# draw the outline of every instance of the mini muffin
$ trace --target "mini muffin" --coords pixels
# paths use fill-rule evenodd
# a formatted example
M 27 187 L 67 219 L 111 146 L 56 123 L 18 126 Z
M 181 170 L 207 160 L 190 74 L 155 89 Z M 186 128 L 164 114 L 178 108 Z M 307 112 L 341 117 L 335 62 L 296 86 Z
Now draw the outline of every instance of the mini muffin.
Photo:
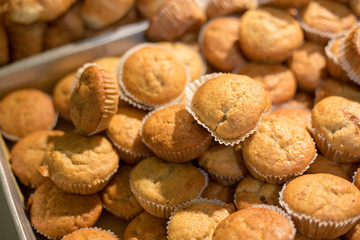
M 244 162 L 253 176 L 258 179 L 269 183 L 273 183 L 281 184 L 294 177 L 300 175 L 308 169 L 309 165 L 315 159 L 316 151 L 314 141 L 306 129 L 284 118 L 279 117 L 270 114 L 263 117 L 261 124 L 256 132 L 242 143 L 242 150 L 244 158 Z
M 102 204 L 100 196 L 96 194 L 85 196 L 77 195 L 68 193 L 60 189 L 52 181 L 47 180 L 36 189 L 30 201 L 31 205 L 30 210 L 30 218 L 32 226 L 40 233 L 50 239 L 58 239 L 81 228 L 91 227 L 95 224 L 101 213 L 102 209 Z
M 327 72 L 326 57 L 324 49 L 321 45 L 315 43 L 309 42 L 305 42 L 304 45 L 294 51 L 290 58 L 288 60 L 288 65 L 295 75 L 298 87 L 304 91 L 313 92 L 327 76 Z
M 119 153 L 120 158 L 125 162 L 131 164 L 135 164 L 145 157 L 149 157 L 152 153 L 141 140 L 140 131 L 142 124 L 142 120 L 145 116 L 147 112 L 131 107 L 119 107 L 117 114 L 115 114 L 111 120 L 108 128 L 106 134 L 113 144 L 117 149 Z
M 28 187 L 35 188 L 47 179 L 39 174 L 38 167 L 42 164 L 45 154 L 49 147 L 49 142 L 51 142 L 53 138 L 65 134 L 61 131 L 53 130 L 55 131 L 44 130 L 40 130 L 27 135 L 14 145 L 14 146 L 11 150 L 10 158 L 11 168 L 13 172 L 17 177 L 21 183 Z
M 106 0 L 100 1 L 86 0 L 82 2 L 81 9 L 81 15 L 86 25 L 90 29 L 101 29 L 106 27 L 114 23 L 118 20 L 125 16 L 135 2 L 134 0 Z
M 291 121 L 305 128 L 311 127 L 311 110 L 306 108 L 303 108 L 288 104 L 285 104 L 280 107 L 275 109 L 269 114 L 274 115 L 278 117 L 282 117 Z
M 142 15 L 146 18 L 151 18 L 162 6 L 167 0 L 137 0 L 135 4 L 136 4 L 136 7 L 141 14 Z
M 311 120 L 312 124 L 311 132 L 316 142 L 317 146 L 324 156 L 335 162 L 345 163 L 358 162 L 360 158 L 360 134 L 359 136 L 360 127 L 358 119 L 360 119 L 360 103 L 352 101 L 342 97 L 336 96 L 331 96 L 326 98 L 325 98 L 316 104 L 312 110 Z
M 207 132 L 205 128 L 201 127 L 186 109 L 184 104 L 180 104 L 178 105 L 171 105 L 155 110 L 147 115 L 143 120 L 142 130 L 140 130 L 141 138 L 145 145 L 155 153 L 159 157 L 170 162 L 187 162 L 199 156 L 207 150 L 212 140 L 212 138 L 209 132 Z
M 198 122 L 209 130 L 215 138 L 215 140 L 221 143 L 233 145 L 242 141 L 250 134 L 255 131 L 262 115 L 266 109 L 268 100 L 265 90 L 257 83 L 253 79 L 243 75 L 227 74 L 211 74 L 203 76 L 199 81 L 192 82 L 187 88 L 186 93 L 187 101 L 186 105 L 188 110 Z
M 257 7 L 257 5 L 258 5 L 256 0 L 208 0 L 207 3 L 208 1 L 206 8 L 206 13 L 209 18 L 214 18 L 220 16 L 232 14 L 237 13 L 241 13 L 249 9 L 253 9 Z
M 129 50 L 124 54 L 117 70 L 120 89 L 122 99 L 139 108 L 149 110 L 176 100 L 181 97 L 186 85 L 190 79 L 190 76 L 185 66 L 175 53 L 169 49 L 158 45 L 140 44 Z
M 360 102 L 360 88 L 353 85 L 344 83 L 331 78 L 329 79 L 328 79 L 324 82 L 316 89 L 315 102 L 316 103 L 327 97 L 332 96 L 338 96 L 346 98 L 350 100 Z
M 118 109 L 119 93 L 117 81 L 114 74 L 95 64 L 94 65 L 90 65 L 84 69 L 76 85 L 71 94 L 69 111 L 72 122 L 80 131 L 86 134 L 91 135 L 104 130 L 108 128 L 111 119 Z
M 349 0 L 349 4 L 352 11 L 359 17 L 360 17 L 360 1 L 358 0 Z
M 263 204 L 279 206 L 278 197 L 279 199 L 279 191 L 281 190 L 281 186 L 276 184 L 271 184 L 263 182 L 254 178 L 248 175 L 247 177 L 240 181 L 236 188 L 235 193 L 235 198 L 234 202 L 236 206 L 237 210 L 248 208 L 259 204 Z
M 119 166 L 119 169 L 112 179 L 102 191 L 101 194 L 102 200 L 105 208 L 112 213 L 118 217 L 127 219 L 128 220 L 132 218 L 141 213 L 143 209 L 137 201 L 134 195 L 132 194 L 129 183 L 129 174 L 133 167 L 129 165 L 123 164 Z
M 53 140 L 51 150 L 46 152 L 43 163 L 39 168 L 40 173 L 44 176 L 49 177 L 54 181 L 56 185 L 65 191 L 77 194 L 91 194 L 102 190 L 116 171 L 118 167 L 119 159 L 117 153 L 109 141 L 105 137 L 99 136 L 86 137 L 81 135 L 78 133 L 67 133 Z
M 231 214 L 222 206 L 220 202 L 213 201 L 205 199 L 195 199 L 197 200 L 185 204 L 181 207 L 175 210 L 172 214 L 168 222 L 167 228 L 168 240 L 181 240 L 204 239 L 212 239 L 213 234 L 215 229 L 220 222 Z
M 272 105 L 277 105 L 289 101 L 295 94 L 297 85 L 294 73 L 288 68 L 280 64 L 266 65 L 268 64 L 259 64 L 252 62 L 248 62 L 240 67 L 235 73 L 248 76 L 252 78 L 264 88 L 268 93 L 271 99 Z
M 224 72 L 231 72 L 237 65 L 245 63 L 246 61 L 240 50 L 238 43 L 239 39 L 239 35 L 238 31 L 239 27 L 239 18 L 235 17 L 220 17 L 212 20 L 202 27 L 199 37 L 199 44 L 202 52 L 208 62 L 217 69 Z
M 350 182 L 342 178 L 329 174 L 307 174 L 294 179 L 284 186 L 281 192 L 279 201 L 281 206 L 289 213 L 294 221 L 299 232 L 307 236 L 319 239 L 329 239 L 339 237 L 348 231 L 357 221 L 360 217 L 360 191 Z
M 194 0 L 172 0 L 170 1 L 166 1 L 161 7 L 150 19 L 149 26 L 146 32 L 146 36 L 152 41 L 172 41 L 178 39 L 186 34 L 191 33 L 197 33 L 201 26 L 205 23 L 206 19 L 206 15 L 204 9 Z
M 35 131 L 42 130 L 50 130 L 55 126 L 57 119 L 57 115 L 55 111 L 53 103 L 50 96 L 39 90 L 30 88 L 16 90 L 6 95 L 0 102 L 0 128 L 4 137 L 8 138 L 10 140 L 17 140 Z
M 285 240 L 294 239 L 296 231 L 293 223 L 288 215 L 281 209 L 274 206 L 260 205 L 234 212 L 219 224 L 216 228 L 212 240 L 219 240 L 223 239 L 232 240 L 241 240 L 254 239 L 261 240 L 270 239 Z
M 359 222 L 353 226 L 350 230 L 351 231 L 348 231 L 344 237 L 345 240 L 355 240 L 360 239 L 360 224 Z
M 327 65 L 329 74 L 336 79 L 337 79 L 344 82 L 351 82 L 351 81 L 347 75 L 347 74 L 342 68 L 339 62 L 339 55 L 340 51 L 339 48 L 339 44 L 343 38 L 339 37 L 331 39 L 325 47 L 325 51 L 327 59 Z
M 126 228 L 124 233 L 123 240 L 145 240 L 145 239 L 167 240 L 167 233 L 166 228 L 168 220 L 163 218 L 159 218 L 152 215 L 146 212 L 143 212 L 138 216 L 131 221 Z
M 329 40 L 340 35 L 345 31 L 350 29 L 356 22 L 356 17 L 345 4 L 336 1 L 326 0 L 313 0 L 315 1 L 310 1 L 308 5 L 300 9 L 300 15 L 301 19 L 300 23 L 305 32 L 306 37 L 310 40 L 324 44 Z
M 206 174 L 195 167 L 190 163 L 183 163 L 181 164 L 165 162 L 156 157 L 150 157 L 139 162 L 130 173 L 130 186 L 132 191 L 142 207 L 148 212 L 157 217 L 168 218 L 175 207 L 182 203 L 193 199 L 200 196 L 208 181 Z
M 248 172 L 243 162 L 243 159 L 241 151 L 236 151 L 235 147 L 231 146 L 219 145 L 214 145 L 201 155 L 197 160 L 200 166 L 208 172 L 212 179 L 220 183 L 225 186 L 229 186 L 238 183 Z
M 206 65 L 200 53 L 193 47 L 187 44 L 180 42 L 159 42 L 161 45 L 169 48 L 173 50 L 179 58 L 180 58 L 187 68 L 191 76 L 191 81 L 194 81 L 196 79 L 201 78 L 199 77 L 205 73 L 206 73 Z
M 70 234 L 65 236 L 62 240 L 96 240 L 100 239 L 105 240 L 118 240 L 118 239 L 114 234 L 109 231 L 100 229 L 95 227 L 96 228 L 86 228 L 80 229 Z
M 70 103 L 71 91 L 73 84 L 75 76 L 75 72 L 72 72 L 59 79 L 54 88 L 53 91 L 52 95 L 55 108 L 58 112 L 60 116 L 64 119 L 68 121 L 71 121 L 69 107 L 70 109 Z
M 295 0 L 297 1 L 291 0 L 259 0 L 259 4 L 264 4 L 267 6 L 274 6 L 276 7 L 288 9 L 289 8 L 298 8 L 303 6 L 309 3 L 312 0 Z
M 240 21 L 239 30 L 239 43 L 244 54 L 252 61 L 260 63 L 274 64 L 283 62 L 285 60 L 291 55 L 292 51 L 299 47 L 303 41 L 303 33 L 299 24 L 291 15 L 280 9 L 272 7 L 259 7 L 259 8 L 247 11 L 243 15 Z M 264 24 L 265 21 L 268 24 Z
M 217 182 L 211 181 L 210 180 L 207 186 L 202 193 L 201 197 L 209 199 L 216 199 L 221 201 L 225 203 L 232 203 L 234 200 L 235 187 L 233 186 L 224 186 Z
M 3 22 L 0 18 L 0 66 L 9 62 L 9 46 L 8 39 Z

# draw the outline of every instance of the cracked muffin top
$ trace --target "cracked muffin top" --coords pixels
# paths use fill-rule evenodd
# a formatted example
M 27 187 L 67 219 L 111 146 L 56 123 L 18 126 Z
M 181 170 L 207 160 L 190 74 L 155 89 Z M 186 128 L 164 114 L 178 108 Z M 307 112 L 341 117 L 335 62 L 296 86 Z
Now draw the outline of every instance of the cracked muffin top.
M 245 137 L 256 128 L 261 116 L 264 112 L 267 105 L 267 96 L 263 88 L 251 78 L 243 75 L 229 74 L 224 74 L 210 79 L 197 89 L 191 101 L 191 110 L 195 113 L 198 120 L 206 125 L 214 135 L 221 139 L 232 140 L 236 141 Z
M 280 200 L 281 205 L 283 206 L 287 205 L 287 208 L 298 214 L 304 214 L 323 221 L 341 221 L 358 216 L 360 213 L 360 192 L 355 185 L 345 179 L 329 174 L 323 174 L 307 174 L 296 178 L 287 184 L 283 192 L 282 198 Z
M 311 120 L 312 122 L 312 127 L 316 129 L 318 133 L 337 149 L 343 151 L 356 155 L 360 155 L 360 103 L 337 96 L 331 96 L 324 99 L 317 103 L 312 110 Z
M 307 108 L 303 108 L 295 106 L 290 105 L 286 105 L 286 106 L 281 107 L 274 110 L 269 114 L 274 115 L 275 115 L 279 117 L 282 117 L 298 124 L 306 128 L 311 126 L 310 117 L 311 119 L 311 110 Z

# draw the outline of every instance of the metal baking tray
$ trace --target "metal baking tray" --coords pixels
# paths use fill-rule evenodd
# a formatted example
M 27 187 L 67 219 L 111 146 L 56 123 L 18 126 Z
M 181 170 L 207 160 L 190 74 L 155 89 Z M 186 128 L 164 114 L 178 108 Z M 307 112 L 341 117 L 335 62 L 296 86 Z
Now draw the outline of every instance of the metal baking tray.
M 37 88 L 50 93 L 57 80 L 66 74 L 76 69 L 85 63 L 100 57 L 109 56 L 119 56 L 128 49 L 137 44 L 145 41 L 145 31 L 148 26 L 147 20 L 124 26 L 110 33 L 76 43 L 72 43 L 13 63 L 4 67 L 0 68 L 0 98 L 11 91 L 21 88 L 30 87 Z M 11 170 L 9 163 L 9 154 L 8 149 L 4 141 L 0 135 L 0 178 L 1 184 L 9 210 L 11 216 L 19 239 L 24 240 L 34 240 L 38 239 L 32 228 L 25 211 L 24 197 Z

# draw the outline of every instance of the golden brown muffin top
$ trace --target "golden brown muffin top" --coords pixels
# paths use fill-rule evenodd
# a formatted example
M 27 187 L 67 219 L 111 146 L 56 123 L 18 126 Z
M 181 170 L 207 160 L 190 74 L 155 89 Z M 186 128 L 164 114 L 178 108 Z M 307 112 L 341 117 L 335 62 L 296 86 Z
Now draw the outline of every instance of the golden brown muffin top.
M 187 73 L 184 65 L 171 50 L 163 47 L 155 46 L 145 46 L 133 52 L 125 61 L 122 70 L 122 81 L 126 90 L 134 97 L 143 102 L 149 104 L 163 104 L 171 101 L 180 96 L 184 89 L 187 82 Z
M 209 18 L 213 18 L 217 17 L 231 14 L 236 13 L 240 13 L 246 11 L 246 10 L 256 8 L 258 4 L 256 0 L 209 0 L 207 5 L 206 8 L 206 12 Z
M 61 240 L 101 240 L 99 239 L 106 240 L 118 240 L 118 238 L 116 236 L 109 232 L 108 231 L 96 228 L 90 228 L 86 229 L 81 229 L 66 236 Z
M 256 179 L 251 176 L 247 176 L 239 182 L 236 188 L 235 193 L 235 203 L 238 210 L 244 209 L 255 205 L 260 204 L 279 205 L 278 199 L 279 197 L 279 191 L 281 190 L 281 186 L 276 184 L 272 184 L 266 183 Z
M 269 114 L 274 115 L 275 115 L 279 117 L 283 117 L 295 123 L 304 127 L 305 128 L 307 128 L 311 126 L 311 121 L 310 123 L 311 117 L 311 113 L 310 109 L 293 106 L 289 105 L 290 106 L 286 106 L 278 108 L 274 110 Z
M 354 217 L 360 215 L 360 191 L 350 182 L 342 178 L 329 174 L 319 173 L 317 174 L 307 174 L 296 178 L 289 182 L 284 189 L 282 199 L 280 199 L 280 204 L 282 200 L 288 206 L 287 208 L 300 215 L 303 214 L 324 221 L 343 221 Z
M 360 102 L 360 89 L 354 85 L 352 85 L 342 82 L 329 78 L 331 79 L 327 79 L 323 84 L 322 83 L 316 91 L 315 102 L 316 103 L 327 97 L 332 96 L 338 96 L 346 98 L 350 100 Z
M 43 162 L 44 157 L 47 150 L 49 150 L 50 144 L 51 141 L 58 136 L 62 136 L 65 132 L 54 130 L 55 131 L 45 130 L 40 130 L 27 135 L 14 145 L 15 146 L 11 149 L 10 160 L 12 170 L 18 178 L 23 185 L 30 187 L 36 187 L 46 180 L 38 171 L 38 168 Z
M 125 230 L 123 238 L 125 240 L 142 240 L 146 239 L 167 240 L 167 233 L 166 228 L 168 219 L 160 218 L 154 216 L 146 212 L 143 212 L 129 223 Z
M 256 127 L 262 114 L 265 110 L 267 103 L 267 98 L 264 89 L 252 79 L 244 75 L 226 74 L 210 79 L 199 88 L 198 88 L 193 97 L 191 103 L 191 110 L 197 115 L 198 119 L 213 131 L 219 138 L 226 139 L 239 139 L 245 136 Z
M 234 17 L 221 17 L 211 20 L 210 22 L 203 26 L 202 33 L 199 37 L 200 46 L 202 52 L 209 63 L 216 68 L 224 72 L 231 72 L 237 65 L 246 61 L 239 48 L 238 43 L 239 39 L 239 35 L 238 31 L 240 18 Z
M 70 116 L 73 123 L 80 131 L 89 134 L 93 134 L 107 128 L 112 116 L 117 112 L 119 97 L 118 83 L 114 74 L 97 65 L 90 65 L 84 70 L 71 95 L 70 102 Z
M 235 151 L 235 147 L 222 145 L 216 145 L 211 147 L 205 152 L 200 156 L 198 157 L 197 161 L 199 162 L 200 166 L 204 168 L 212 171 L 218 174 L 223 175 L 239 178 L 244 176 L 248 173 L 247 169 L 244 164 L 242 154 L 240 151 Z
M 316 129 L 320 135 L 324 138 L 333 146 L 337 149 L 348 152 L 352 154 L 360 154 L 360 103 L 352 101 L 342 97 L 336 96 L 331 96 L 326 98 L 325 98 L 316 104 L 312 110 L 311 120 L 312 122 L 312 127 Z
M 93 62 L 105 69 L 111 73 L 115 74 L 116 73 L 116 69 L 118 64 L 120 60 L 120 57 L 105 57 L 94 60 Z
M 216 227 L 220 222 L 231 214 L 223 207 L 214 203 L 204 202 L 196 202 L 187 204 L 176 211 L 172 216 L 168 223 L 168 240 L 204 239 L 208 240 L 212 239 L 213 234 Z
M 288 240 L 293 233 L 293 229 L 288 219 L 276 211 L 264 208 L 249 208 L 240 210 L 233 213 L 219 224 L 215 230 L 212 240 L 217 240 L 224 239 L 231 240 L 244 240 L 253 239 L 262 240 L 269 239 Z
M 0 102 L 0 127 L 2 131 L 17 138 L 21 138 L 34 131 L 51 129 L 56 121 L 56 115 L 52 100 L 49 96 L 40 90 L 29 88 L 24 89 L 16 90 L 6 95 Z
M 201 197 L 209 199 L 216 199 L 226 203 L 232 203 L 234 199 L 235 186 L 224 186 L 219 183 L 213 181 L 209 181 L 208 185 L 207 186 L 204 190 L 201 196 Z
M 43 234 L 48 236 L 53 239 L 58 238 L 71 233 L 81 228 L 93 226 L 101 214 L 102 208 L 102 202 L 99 194 L 89 195 L 85 196 L 67 193 L 59 188 L 51 181 L 47 180 L 38 187 L 33 194 L 30 212 L 30 217 L 32 225 Z
M 102 191 L 101 195 L 103 203 L 106 209 L 113 213 L 115 215 L 121 218 L 129 219 L 137 215 L 143 211 L 143 209 L 136 199 L 131 191 L 129 183 L 129 176 L 131 169 L 132 171 L 133 166 L 125 164 L 121 164 L 117 172 L 111 180 Z
M 279 63 L 283 61 L 291 55 L 292 51 L 301 45 L 303 41 L 303 33 L 299 24 L 291 15 L 280 9 L 272 7 L 258 7 L 260 8 L 249 10 L 244 13 L 240 21 L 239 30 L 239 43 L 244 54 L 253 61 L 261 63 Z
M 59 113 L 61 117 L 65 119 L 66 120 L 71 121 L 69 109 L 70 105 L 71 90 L 74 80 L 76 72 L 71 72 L 73 73 L 68 74 L 59 80 L 54 87 L 52 95 L 55 108 Z
M 181 164 L 165 162 L 156 157 L 151 157 L 143 160 L 138 163 L 130 174 L 130 185 L 132 189 L 143 198 L 156 203 L 171 206 L 175 206 L 179 204 L 190 200 L 200 195 L 202 190 L 206 184 L 206 180 L 203 174 L 195 167 L 190 163 L 183 163 Z
M 104 137 L 99 135 L 88 137 L 83 136 L 78 133 L 67 133 L 55 139 L 52 143 L 53 145 L 50 151 L 47 151 L 44 158 L 43 166 L 42 166 L 50 177 L 70 184 L 87 184 L 91 185 L 96 184 L 105 179 L 117 169 L 119 161 L 117 153 L 109 141 Z
M 345 4 L 334 1 L 326 0 L 313 0 L 315 1 L 310 1 L 308 5 L 300 10 L 300 13 L 302 21 L 309 26 L 314 28 L 319 31 L 327 33 L 338 33 L 342 31 L 350 29 L 356 22 L 356 18 L 354 14 L 349 10 Z
M 171 105 L 155 111 L 147 118 L 143 125 L 141 134 L 143 142 L 160 151 L 180 151 L 192 148 L 198 146 L 211 136 L 210 134 L 205 128 L 201 127 L 186 109 L 184 104 L 177 105 Z
M 289 67 L 295 75 L 299 88 L 305 91 L 313 92 L 327 76 L 327 65 L 325 52 L 323 46 L 315 43 L 309 42 L 305 42 L 301 47 L 295 50 L 292 55 L 288 60 Z
M 277 105 L 289 101 L 295 94 L 297 85 L 294 73 L 288 68 L 283 65 L 279 64 L 268 65 L 266 64 L 259 64 L 252 62 L 248 62 L 240 67 L 237 71 L 237 74 L 246 75 L 252 78 L 264 88 L 268 93 L 271 99 L 272 105 Z
M 316 152 L 314 143 L 312 138 L 305 128 L 295 124 L 284 118 L 279 117 L 270 114 L 263 117 L 261 124 L 258 128 L 257 132 L 247 139 L 246 139 L 242 145 L 242 149 L 245 163 L 252 166 L 264 175 L 285 176 L 291 174 L 299 173 L 303 172 L 314 157 Z

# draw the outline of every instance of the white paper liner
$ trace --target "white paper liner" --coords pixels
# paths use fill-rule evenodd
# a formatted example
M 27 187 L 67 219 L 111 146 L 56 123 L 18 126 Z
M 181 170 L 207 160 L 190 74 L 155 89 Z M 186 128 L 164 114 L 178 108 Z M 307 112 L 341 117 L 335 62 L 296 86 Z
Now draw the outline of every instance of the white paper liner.
M 330 239 L 338 237 L 344 234 L 351 229 L 352 226 L 360 219 L 360 215 L 346 220 L 337 222 L 338 221 L 321 221 L 321 220 L 308 215 L 303 214 L 299 214 L 291 210 L 287 203 L 283 202 L 283 194 L 285 189 L 287 185 L 290 181 L 289 181 L 283 185 L 282 189 L 279 193 L 279 203 L 284 210 L 290 215 L 295 223 L 297 230 L 302 234 L 312 238 L 321 239 Z
M 355 185 L 356 174 L 358 173 L 360 168 L 358 168 L 354 173 L 352 177 L 352 183 Z M 359 188 L 360 190 L 360 186 L 356 186 Z
M 350 163 L 359 162 L 360 160 L 360 156 L 349 153 L 348 152 L 339 150 L 334 146 L 314 128 L 309 128 L 308 130 L 311 134 L 315 140 L 317 146 L 323 155 L 335 162 L 342 163 Z
M 169 218 L 171 214 L 178 205 L 171 206 L 171 205 L 158 204 L 154 202 L 147 200 L 138 194 L 134 189 L 131 181 L 129 181 L 130 183 L 130 188 L 132 192 L 138 201 L 140 205 L 144 208 L 145 211 L 153 215 L 154 216 L 161 218 Z M 206 172 L 199 168 L 198 169 L 204 177 L 205 181 L 204 180 L 204 185 L 200 191 L 198 195 L 193 198 L 200 198 L 201 195 L 204 190 L 207 186 L 209 180 Z
M 213 73 L 211 74 L 204 75 L 199 79 L 194 81 L 189 84 L 188 85 L 185 90 L 186 97 L 186 101 L 185 105 L 187 110 L 194 118 L 199 124 L 209 131 L 216 141 L 227 146 L 229 145 L 232 146 L 238 144 L 243 141 L 248 137 L 255 132 L 260 124 L 262 116 L 266 113 L 264 112 L 259 118 L 259 120 L 257 124 L 254 129 L 250 130 L 250 131 L 240 138 L 236 139 L 224 139 L 220 137 L 207 126 L 206 124 L 202 122 L 192 110 L 191 107 L 191 103 L 192 99 L 198 88 L 199 88 L 205 83 L 209 80 L 213 78 L 218 77 L 225 74 L 226 73 Z M 264 111 L 266 110 L 265 108 Z
M 190 73 L 185 65 L 182 60 L 178 57 L 174 51 L 170 49 L 159 44 L 147 43 L 143 43 L 135 46 L 125 52 L 121 58 L 115 72 L 119 83 L 120 98 L 124 101 L 128 103 L 137 108 L 144 110 L 152 110 L 169 104 L 173 104 L 179 102 L 183 96 L 185 90 L 185 86 L 191 81 L 191 77 Z M 137 98 L 127 91 L 126 87 L 122 81 L 123 77 L 123 67 L 126 61 L 132 54 L 141 49 L 147 47 L 157 47 L 162 49 L 166 49 L 167 51 L 171 51 L 177 59 L 178 61 L 182 63 L 186 73 L 186 82 L 183 91 L 177 97 L 173 99 L 168 102 L 161 104 L 153 104 L 142 101 Z
M 36 232 L 41 235 L 47 238 L 47 239 L 51 239 L 49 240 L 54 239 L 52 238 L 47 235 L 43 233 L 39 230 L 37 229 L 35 225 L 31 222 L 31 225 Z
M 169 234 L 169 226 L 170 222 L 177 211 L 183 207 L 189 204 L 194 203 L 201 203 L 203 202 L 208 203 L 212 203 L 220 206 L 224 208 L 226 203 L 223 202 L 217 199 L 198 198 L 196 198 L 194 199 L 183 203 L 182 203 L 175 208 L 172 212 L 168 220 L 166 228 L 167 230 L 167 237 Z
M 115 237 L 118 238 L 118 237 L 115 233 L 110 230 L 106 229 L 103 229 L 95 226 L 93 227 L 89 227 L 81 228 L 71 233 L 64 236 L 63 237 L 61 240 L 62 240 L 68 236 L 74 233 L 85 230 L 89 230 L 93 229 L 96 230 L 103 231 L 107 232 L 111 234 Z
M 119 166 L 117 165 L 116 169 L 113 171 L 103 179 L 99 179 L 99 181 L 96 185 L 88 184 L 74 183 L 70 183 L 54 178 L 51 174 L 50 177 L 51 179 L 58 187 L 67 192 L 75 194 L 88 195 L 95 193 L 102 190 L 111 179 L 111 178 L 117 171 Z

